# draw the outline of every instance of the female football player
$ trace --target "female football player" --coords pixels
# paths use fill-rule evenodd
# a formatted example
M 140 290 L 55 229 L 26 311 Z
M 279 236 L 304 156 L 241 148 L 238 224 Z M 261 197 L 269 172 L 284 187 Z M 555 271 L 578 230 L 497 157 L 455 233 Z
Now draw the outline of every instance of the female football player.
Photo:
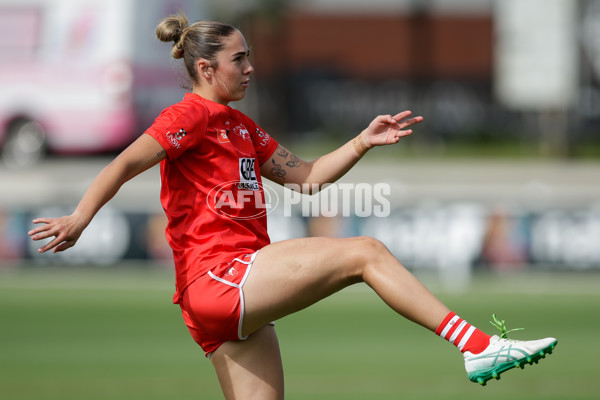
M 159 162 L 162 182 L 161 201 L 168 218 L 166 237 L 173 251 L 176 268 L 176 290 L 173 301 L 180 305 L 184 320 L 192 336 L 212 361 L 226 399 L 281 399 L 284 395 L 283 369 L 273 321 L 309 306 L 349 285 L 364 281 L 396 312 L 447 339 L 463 353 L 469 379 L 484 384 L 507 369 L 533 362 L 552 350 L 557 342 L 554 338 L 523 342 L 485 334 L 454 314 L 402 266 L 380 241 L 369 237 L 343 238 L 306 238 L 270 243 L 263 205 L 262 178 L 281 184 L 320 186 L 336 181 L 358 162 L 366 152 L 377 146 L 392 145 L 412 132 L 411 127 L 423 120 L 420 116 L 412 117 L 410 111 L 378 116 L 357 136 L 334 151 L 310 162 L 303 160 L 277 142 L 250 118 L 230 107 L 230 103 L 244 98 L 254 70 L 244 36 L 232 26 L 214 21 L 200 21 L 189 26 L 184 15 L 167 17 L 157 26 L 156 33 L 160 41 L 173 42 L 171 53 L 175 59 L 182 58 L 194 88 L 182 101 L 165 109 L 142 135 L 99 173 L 72 214 L 59 218 L 39 218 L 32 222 L 41 225 L 28 232 L 33 240 L 51 239 L 38 251 L 63 251 L 73 246 L 99 209 L 112 198 L 125 182 Z M 243 208 L 218 196 L 227 194 L 227 199 L 242 199 Z

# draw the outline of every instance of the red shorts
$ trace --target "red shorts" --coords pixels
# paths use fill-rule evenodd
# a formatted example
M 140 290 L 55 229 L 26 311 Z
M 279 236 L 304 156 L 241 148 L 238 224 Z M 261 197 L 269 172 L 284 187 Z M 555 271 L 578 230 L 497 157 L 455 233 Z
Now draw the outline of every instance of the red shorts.
M 242 288 L 248 276 L 257 253 L 253 253 L 235 259 L 231 262 L 219 265 L 197 279 L 189 286 L 184 291 L 180 305 L 185 323 L 194 339 L 202 348 L 208 356 L 222 344 L 227 341 L 247 339 L 241 333 L 244 311 L 244 301 Z

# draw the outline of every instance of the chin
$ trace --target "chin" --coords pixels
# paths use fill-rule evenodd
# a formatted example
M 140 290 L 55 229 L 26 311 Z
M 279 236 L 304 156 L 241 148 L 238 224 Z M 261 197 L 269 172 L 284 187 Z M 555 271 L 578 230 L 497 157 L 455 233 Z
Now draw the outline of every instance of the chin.
M 246 95 L 246 93 L 240 93 L 242 94 L 233 95 L 231 96 L 230 101 L 238 101 L 244 99 Z

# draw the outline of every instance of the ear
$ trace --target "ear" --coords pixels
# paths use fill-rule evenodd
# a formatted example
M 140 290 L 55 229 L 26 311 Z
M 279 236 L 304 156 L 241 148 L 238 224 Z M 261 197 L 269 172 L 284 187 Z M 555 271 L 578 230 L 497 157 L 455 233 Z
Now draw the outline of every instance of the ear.
M 209 78 L 210 80 L 213 75 L 214 69 L 211 64 L 211 63 L 204 59 L 199 59 L 197 62 L 197 68 L 200 76 L 201 76 L 208 80 Z

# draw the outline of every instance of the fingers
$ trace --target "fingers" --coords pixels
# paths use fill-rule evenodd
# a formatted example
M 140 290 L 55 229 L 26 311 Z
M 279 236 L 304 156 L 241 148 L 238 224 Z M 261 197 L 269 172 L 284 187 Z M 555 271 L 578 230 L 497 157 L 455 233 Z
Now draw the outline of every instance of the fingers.
M 402 120 L 405 118 L 411 115 L 411 111 L 407 111 L 398 114 L 392 118 L 397 122 L 401 130 L 407 127 L 423 121 L 423 117 L 422 116 L 418 116 L 408 119 Z
M 50 219 L 46 218 L 37 218 L 39 219 L 34 219 L 32 222 L 35 224 L 43 223 L 44 225 L 35 228 L 29 231 L 28 234 L 29 236 L 33 236 L 41 232 L 48 230 L 49 228 Z M 34 240 L 38 240 L 36 239 L 34 238 Z
M 55 247 L 59 245 L 60 245 L 62 241 L 62 238 L 56 237 L 55 238 L 55 239 L 38 249 L 38 253 L 43 253 L 54 248 L 54 252 L 55 252 L 59 249 Z
M 404 127 L 410 126 L 423 121 L 423 117 L 422 116 L 419 116 L 403 121 L 400 125 Z
M 39 223 L 43 223 L 44 225 L 35 228 L 29 231 L 27 235 L 31 236 L 32 240 L 39 240 L 47 238 L 52 236 L 56 236 L 56 231 L 60 231 L 60 227 L 55 227 L 52 223 L 51 219 L 44 218 L 33 220 L 35 224 Z
M 411 115 L 412 113 L 412 111 L 408 110 L 401 112 L 392 117 L 395 123 L 396 121 L 397 123 L 403 119 Z
M 423 121 L 423 116 L 418 116 L 408 119 L 404 119 L 408 117 L 413 113 L 409 110 L 407 110 L 394 115 L 380 115 L 376 117 L 373 123 L 377 125 L 385 125 L 389 124 L 398 125 L 400 129 L 402 129 L 417 123 Z
M 414 121 L 411 119 L 398 124 L 398 129 L 402 132 L 408 127 L 416 123 L 421 122 L 418 120 L 414 120 Z
M 54 249 L 54 253 L 63 251 L 68 249 L 69 248 L 73 247 L 76 242 L 74 241 L 65 241 L 59 245 Z
M 396 137 L 399 141 L 399 138 L 411 135 L 414 132 L 410 129 L 408 130 L 401 130 L 397 133 Z
M 32 240 L 37 241 L 53 237 L 55 238 L 37 250 L 40 254 L 54 248 L 54 252 L 61 251 L 73 246 L 74 242 L 65 247 L 66 243 L 69 243 L 65 239 L 66 234 L 61 233 L 63 227 L 56 224 L 54 219 L 48 218 L 39 218 L 32 221 L 35 224 L 41 223 L 44 224 L 31 230 L 28 233 Z
M 43 253 L 49 250 L 55 248 L 54 253 L 55 252 L 60 250 L 57 250 L 61 247 L 63 247 L 64 239 L 61 234 L 56 234 L 48 232 L 37 234 L 32 236 L 32 240 L 36 241 L 46 239 L 51 237 L 55 238 L 38 249 L 38 253 Z M 57 248 L 54 247 L 60 246 Z M 70 247 L 73 245 L 69 246 Z

